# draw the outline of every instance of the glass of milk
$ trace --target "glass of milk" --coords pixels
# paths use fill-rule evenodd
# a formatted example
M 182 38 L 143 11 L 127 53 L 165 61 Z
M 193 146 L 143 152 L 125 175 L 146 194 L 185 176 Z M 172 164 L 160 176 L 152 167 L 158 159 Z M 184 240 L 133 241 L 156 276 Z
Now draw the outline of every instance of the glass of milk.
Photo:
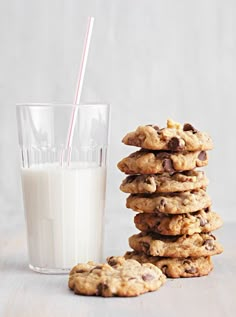
M 102 261 L 103 231 L 103 218 L 105 202 L 106 178 L 106 165 L 108 142 L 109 118 L 109 106 L 104 104 L 88 104 L 84 105 L 60 104 L 19 104 L 17 108 L 17 117 L 19 141 L 22 165 L 21 174 L 23 196 L 26 222 L 29 259 L 29 267 L 36 272 L 45 273 L 67 273 L 75 264 L 91 260 Z M 71 133 L 71 142 L 69 146 L 68 139 Z

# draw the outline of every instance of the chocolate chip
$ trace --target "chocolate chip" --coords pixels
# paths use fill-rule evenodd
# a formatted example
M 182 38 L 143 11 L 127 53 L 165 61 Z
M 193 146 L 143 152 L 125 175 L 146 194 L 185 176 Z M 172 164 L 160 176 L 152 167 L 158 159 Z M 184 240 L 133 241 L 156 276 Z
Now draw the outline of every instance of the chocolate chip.
M 165 265 L 161 267 L 161 269 L 164 275 L 165 273 L 166 275 L 166 272 L 168 268 L 168 267 L 169 266 Z
M 151 126 L 157 131 L 159 131 L 161 129 L 156 125 Z
M 214 250 L 215 246 L 214 245 L 214 240 L 210 239 L 208 239 L 204 242 L 205 248 L 205 249 L 209 251 Z
M 145 251 L 146 253 L 149 249 L 150 245 L 149 244 L 145 242 L 141 242 L 142 247 L 146 250 Z
M 171 155 L 169 152 L 157 151 L 153 151 L 153 152 L 155 155 L 157 159 L 163 159 L 161 160 L 165 159 L 169 159 Z
M 107 285 L 103 283 L 99 283 L 97 286 L 96 291 L 96 295 L 98 296 L 102 296 L 104 292 L 104 291 L 108 289 L 108 286 Z
M 197 268 L 193 267 L 189 267 L 191 268 L 185 269 L 185 271 L 186 273 L 193 274 L 197 273 Z
M 207 155 L 205 151 L 201 151 L 198 156 L 198 159 L 202 161 L 205 161 L 207 159 Z
M 156 130 L 157 131 L 161 130 L 160 129 L 157 125 L 154 125 L 150 124 L 145 126 L 150 126 Z
M 161 206 L 165 207 L 166 206 L 166 202 L 165 199 L 161 199 L 160 203 L 160 207 Z
M 172 137 L 168 143 L 168 145 L 167 145 L 169 150 L 172 151 L 178 151 L 182 149 L 183 147 L 183 145 L 181 145 L 180 139 L 176 137 Z
M 148 273 L 143 275 L 142 274 L 142 279 L 145 281 L 150 281 L 154 279 L 154 276 Z
M 171 159 L 166 159 L 168 158 L 164 159 L 162 165 L 164 169 L 165 172 L 171 173 L 175 172 L 174 168 L 173 167 L 173 163 Z
M 197 217 L 200 221 L 200 226 L 202 226 L 202 227 L 206 225 L 208 222 L 208 220 L 203 218 L 200 216 L 198 217 Z
M 210 210 L 210 208 L 208 207 L 204 209 L 205 213 L 208 213 Z
M 212 233 L 208 234 L 212 237 L 213 237 L 214 240 L 216 240 L 216 238 Z
M 193 134 L 197 133 L 199 131 L 195 129 L 191 124 L 187 123 L 185 123 L 183 127 L 183 131 L 192 131 Z
M 108 260 L 108 264 L 111 266 L 115 266 L 117 263 L 116 259 L 112 256 L 112 258 L 111 256 Z
M 152 184 L 151 179 L 151 177 L 149 176 L 145 178 L 144 179 L 144 183 L 149 184 L 147 185 L 151 185 Z

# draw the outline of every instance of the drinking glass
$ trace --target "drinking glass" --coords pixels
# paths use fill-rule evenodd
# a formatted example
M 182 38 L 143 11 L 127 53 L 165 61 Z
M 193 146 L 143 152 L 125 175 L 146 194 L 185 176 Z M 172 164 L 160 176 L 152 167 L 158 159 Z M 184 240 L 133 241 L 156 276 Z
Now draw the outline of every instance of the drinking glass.
M 22 188 L 26 223 L 29 260 L 29 267 L 36 272 L 45 273 L 66 273 L 79 262 L 85 262 L 89 260 L 102 261 L 104 212 L 106 184 L 106 170 L 109 123 L 109 106 L 104 104 L 85 104 L 81 105 L 65 104 L 19 104 L 17 108 L 17 116 L 18 132 L 22 166 L 21 171 Z

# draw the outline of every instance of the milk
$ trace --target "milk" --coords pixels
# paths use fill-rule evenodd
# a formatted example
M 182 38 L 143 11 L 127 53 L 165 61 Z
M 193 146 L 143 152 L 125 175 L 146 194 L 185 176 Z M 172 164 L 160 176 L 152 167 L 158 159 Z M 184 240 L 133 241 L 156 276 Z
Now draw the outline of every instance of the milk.
M 101 261 L 102 249 L 102 234 L 105 193 L 106 167 L 93 167 L 80 164 L 71 164 L 71 168 L 66 168 L 51 164 L 45 164 L 22 169 L 21 175 L 28 236 L 28 245 L 30 265 L 34 268 L 42 268 L 50 270 L 59 269 L 69 269 L 74 265 L 80 262 L 87 262 L 88 260 Z

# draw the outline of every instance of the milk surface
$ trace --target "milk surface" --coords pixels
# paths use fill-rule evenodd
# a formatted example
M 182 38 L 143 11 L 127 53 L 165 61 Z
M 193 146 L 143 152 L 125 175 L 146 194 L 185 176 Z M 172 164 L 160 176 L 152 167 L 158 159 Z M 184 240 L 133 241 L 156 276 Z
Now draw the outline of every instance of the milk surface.
M 88 260 L 101 261 L 102 251 L 102 237 L 103 217 L 105 201 L 106 167 L 93 167 L 82 164 L 73 164 L 68 168 L 52 164 L 45 164 L 22 169 L 21 174 L 28 238 L 28 247 L 30 264 L 35 267 L 53 269 L 69 269 L 74 265 L 80 262 L 87 262 Z

